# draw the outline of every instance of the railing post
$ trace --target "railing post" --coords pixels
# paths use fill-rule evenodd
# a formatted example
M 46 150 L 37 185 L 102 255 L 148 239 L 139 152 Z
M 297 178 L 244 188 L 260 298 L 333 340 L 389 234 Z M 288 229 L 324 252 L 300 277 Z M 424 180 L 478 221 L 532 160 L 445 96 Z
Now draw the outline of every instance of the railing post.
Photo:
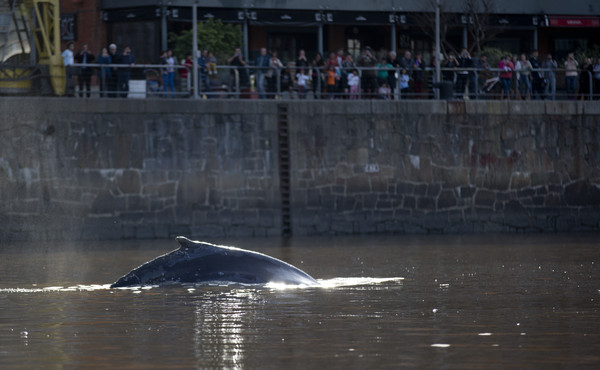
M 239 72 L 237 68 L 235 68 L 234 71 L 234 78 L 236 95 L 238 99 L 241 97 L 240 88 L 240 83 Z
M 322 80 L 321 71 L 317 69 L 318 89 L 318 94 L 317 92 L 318 99 L 322 99 Z
M 474 75 L 474 81 L 475 95 L 474 95 L 476 100 L 480 99 L 479 98 L 479 88 L 478 77 L 478 73 L 479 69 L 476 69 L 473 71 Z
M 589 78 L 589 84 L 590 88 L 589 95 L 589 100 L 592 101 L 593 99 L 593 73 L 588 72 Z
M 276 97 L 280 99 L 281 97 L 281 83 L 280 85 L 281 77 L 281 68 L 277 67 L 276 69 L 275 67 L 276 75 Z

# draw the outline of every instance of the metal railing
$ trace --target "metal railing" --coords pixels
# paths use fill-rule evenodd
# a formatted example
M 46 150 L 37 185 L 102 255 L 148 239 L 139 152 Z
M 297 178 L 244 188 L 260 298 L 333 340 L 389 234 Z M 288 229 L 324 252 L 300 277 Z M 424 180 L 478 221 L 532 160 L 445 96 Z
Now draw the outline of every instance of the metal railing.
M 403 89 L 399 78 L 401 68 L 362 67 L 340 68 L 335 71 L 334 84 L 328 83 L 325 69 L 312 67 L 305 70 L 308 80 L 306 85 L 298 86 L 299 69 L 292 65 L 282 68 L 271 68 L 248 66 L 241 67 L 218 65 L 212 68 L 202 69 L 198 75 L 199 97 L 206 99 L 213 98 L 325 99 L 435 99 L 435 91 L 444 84 L 449 95 L 440 97 L 447 99 L 499 99 L 503 98 L 518 99 L 600 99 L 600 79 L 594 79 L 593 73 L 582 80 L 580 69 L 575 80 L 575 88 L 566 81 L 564 69 L 532 69 L 531 76 L 537 72 L 541 78 L 531 79 L 531 89 L 523 87 L 518 76 L 520 71 L 513 71 L 508 86 L 508 95 L 505 91 L 504 82 L 500 77 L 503 70 L 496 68 L 441 68 L 442 81 L 434 81 L 435 70 L 431 67 L 416 70 L 411 68 L 406 72 L 410 77 L 409 87 Z M 75 84 L 81 86 L 80 79 L 86 78 L 85 73 L 95 75 L 95 89 L 91 89 L 90 96 L 111 97 L 169 97 L 188 98 L 193 97 L 192 69 L 184 65 L 167 66 L 158 64 L 117 65 L 113 64 L 75 64 L 67 68 L 67 94 L 72 95 L 87 96 L 87 90 L 75 91 Z M 358 88 L 353 92 L 347 83 L 347 75 L 356 70 L 359 76 Z M 379 91 L 383 81 L 390 88 Z M 166 73 L 167 68 L 173 68 L 172 77 Z M 173 78 L 174 85 L 170 84 L 169 78 Z M 387 76 L 379 74 L 387 70 Z M 127 85 L 122 84 L 126 79 Z
M 191 79 L 186 78 L 183 86 L 175 87 L 175 74 L 180 74 L 184 70 L 189 77 L 191 69 L 184 65 L 167 66 L 160 64 L 136 64 L 132 65 L 122 64 L 102 64 L 94 63 L 76 64 L 66 66 L 66 95 L 72 96 L 78 93 L 80 97 L 92 95 L 92 76 L 96 76 L 94 85 L 98 87 L 99 97 L 120 97 L 141 98 L 162 96 L 167 97 L 189 97 L 191 89 Z M 79 91 L 74 88 L 79 85 Z M 170 87 L 169 81 L 173 82 Z

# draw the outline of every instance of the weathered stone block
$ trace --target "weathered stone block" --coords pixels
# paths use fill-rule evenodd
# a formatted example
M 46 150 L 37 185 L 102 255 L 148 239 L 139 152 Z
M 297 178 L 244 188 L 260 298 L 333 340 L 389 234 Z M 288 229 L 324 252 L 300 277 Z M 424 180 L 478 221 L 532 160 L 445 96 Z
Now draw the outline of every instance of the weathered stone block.
M 574 183 L 570 184 L 565 187 L 565 199 L 568 205 L 574 205 L 581 206 L 590 205 L 600 205 L 600 186 L 596 184 L 592 184 L 586 180 L 582 180 Z
M 460 198 L 472 198 L 473 196 L 477 190 L 477 188 L 472 186 L 467 186 L 469 187 L 463 186 L 459 188 L 459 194 Z
M 94 214 L 108 214 L 122 211 L 126 210 L 126 202 L 124 197 L 117 197 L 112 194 L 108 191 L 102 191 L 97 194 L 91 206 L 90 212 Z
M 493 206 L 496 199 L 496 193 L 494 192 L 489 191 L 485 190 L 478 190 L 475 194 L 475 206 L 491 207 Z
M 443 209 L 453 207 L 457 205 L 457 200 L 455 194 L 453 190 L 443 190 L 440 194 L 438 198 L 437 205 L 438 209 Z
M 417 201 L 417 208 L 421 210 L 431 211 L 435 210 L 436 206 L 434 198 L 426 197 L 419 197 Z
M 526 188 L 531 186 L 531 177 L 529 173 L 525 172 L 514 172 L 511 174 L 510 185 L 510 189 L 519 189 Z
M 346 191 L 348 194 L 370 192 L 371 188 L 369 178 L 367 175 L 357 175 L 359 176 L 354 176 L 346 180 Z
M 125 197 L 128 211 L 148 211 L 149 209 L 148 199 L 144 197 L 137 195 L 129 195 Z
M 369 152 L 368 148 L 364 147 L 359 147 L 348 150 L 348 159 L 351 164 L 358 166 L 363 167 L 369 163 Z
M 182 204 L 193 203 L 204 203 L 207 201 L 208 191 L 206 175 L 201 172 L 185 172 L 182 178 L 179 182 L 177 190 L 177 201 Z M 218 202 L 218 198 L 213 197 L 211 200 L 214 202 Z M 211 191 L 211 195 L 215 196 L 217 195 Z
M 413 194 L 415 186 L 413 184 L 409 183 L 401 182 L 396 185 L 397 193 L 398 194 L 402 195 L 404 194 L 408 195 L 409 194 Z
M 416 198 L 412 196 L 404 196 L 403 207 L 403 208 L 410 209 L 415 209 L 416 207 Z
M 125 194 L 139 194 L 141 191 L 141 176 L 139 171 L 135 170 L 126 170 L 116 175 L 117 184 L 121 192 Z

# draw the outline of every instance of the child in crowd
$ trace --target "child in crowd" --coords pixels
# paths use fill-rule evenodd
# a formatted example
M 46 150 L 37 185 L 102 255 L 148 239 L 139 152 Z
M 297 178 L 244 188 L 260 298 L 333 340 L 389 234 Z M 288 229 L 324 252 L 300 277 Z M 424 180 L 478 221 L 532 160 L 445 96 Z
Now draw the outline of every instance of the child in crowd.
M 379 98 L 382 99 L 386 100 L 390 100 L 391 96 L 391 90 L 387 82 L 383 82 L 381 86 L 378 89 Z
M 296 75 L 298 90 L 298 95 L 299 99 L 304 99 L 306 95 L 306 91 L 309 79 L 309 77 L 306 73 L 304 69 L 302 68 L 298 74 Z
M 408 93 L 409 87 L 410 76 L 408 74 L 406 69 L 402 68 L 399 79 L 401 96 L 406 97 Z
M 214 52 L 209 51 L 208 53 L 208 57 L 206 63 L 207 70 L 209 75 L 216 75 L 217 73 L 217 62 L 216 58 L 213 53 Z
M 360 77 L 357 70 L 355 69 L 349 73 L 347 77 L 349 90 L 350 94 L 350 100 L 354 100 L 358 99 L 359 93 L 359 87 Z
M 336 80 L 337 78 L 335 68 L 333 65 L 329 65 L 326 74 L 326 78 L 327 86 L 326 90 L 328 99 L 333 99 L 335 93 L 336 87 Z

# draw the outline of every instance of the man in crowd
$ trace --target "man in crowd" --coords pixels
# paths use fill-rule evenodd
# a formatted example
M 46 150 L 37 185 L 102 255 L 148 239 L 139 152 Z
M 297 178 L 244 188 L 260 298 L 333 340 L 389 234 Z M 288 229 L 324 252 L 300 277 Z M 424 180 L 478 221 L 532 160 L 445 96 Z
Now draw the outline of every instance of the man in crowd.
M 62 53 L 63 62 L 66 68 L 66 96 L 74 96 L 74 85 L 72 75 L 73 77 L 73 69 L 72 65 L 74 64 L 74 53 L 73 53 L 75 46 L 74 42 L 70 41 L 67 45 L 67 47 Z
M 200 54 L 198 61 L 198 65 L 200 81 L 199 80 L 200 88 L 200 92 L 206 93 L 210 92 L 210 82 L 208 76 L 208 50 L 204 49 Z
M 532 99 L 543 99 L 544 81 L 543 74 L 539 69 L 541 68 L 541 64 L 538 58 L 538 51 L 534 50 L 529 60 L 531 64 L 533 69 L 532 74 L 532 80 L 533 84 L 532 89 Z
M 469 96 L 474 97 L 476 88 L 475 86 L 474 73 L 471 69 L 475 66 L 471 56 L 466 48 L 462 48 L 461 52 L 458 59 L 458 64 L 459 69 L 457 73 L 457 90 L 461 97 L 465 94 L 468 83 Z
M 129 46 L 125 46 L 123 53 L 120 57 L 120 64 L 124 64 L 130 66 L 128 67 L 118 68 L 118 81 L 117 79 L 118 86 L 119 96 L 124 98 L 127 97 L 129 89 L 129 81 L 131 73 L 131 69 L 135 64 L 135 58 L 131 53 L 131 49 Z
M 257 84 L 257 88 L 260 99 L 266 99 L 266 94 L 265 75 L 268 70 L 270 60 L 270 56 L 267 53 L 266 48 L 261 48 L 260 53 L 256 59 L 255 64 L 256 68 Z
M 109 77 L 107 85 L 108 85 L 108 97 L 112 98 L 117 97 L 118 85 L 118 68 L 113 67 Z M 117 53 L 117 45 L 113 43 L 109 45 L 109 56 L 112 64 L 121 64 L 121 55 Z
M 369 68 L 362 70 L 362 87 L 364 92 L 368 98 L 372 98 L 377 92 L 377 87 L 376 72 L 373 68 L 377 65 L 377 61 L 371 53 L 371 48 L 368 46 L 366 46 L 359 58 L 357 63 L 359 67 Z
M 544 93 L 547 98 L 551 100 L 555 100 L 556 94 L 556 71 L 558 67 L 557 62 L 553 58 L 551 54 L 548 54 L 546 58 L 542 63 L 542 67 L 544 70 L 544 77 L 546 81 L 545 91 Z
M 83 90 L 85 84 L 86 92 L 86 97 L 90 98 L 91 94 L 91 77 L 93 72 L 92 68 L 83 66 L 80 71 L 79 76 L 79 96 L 83 98 Z M 94 55 L 89 51 L 87 43 L 82 44 L 82 50 L 76 55 L 75 59 L 78 64 L 84 64 L 93 63 L 95 59 Z

